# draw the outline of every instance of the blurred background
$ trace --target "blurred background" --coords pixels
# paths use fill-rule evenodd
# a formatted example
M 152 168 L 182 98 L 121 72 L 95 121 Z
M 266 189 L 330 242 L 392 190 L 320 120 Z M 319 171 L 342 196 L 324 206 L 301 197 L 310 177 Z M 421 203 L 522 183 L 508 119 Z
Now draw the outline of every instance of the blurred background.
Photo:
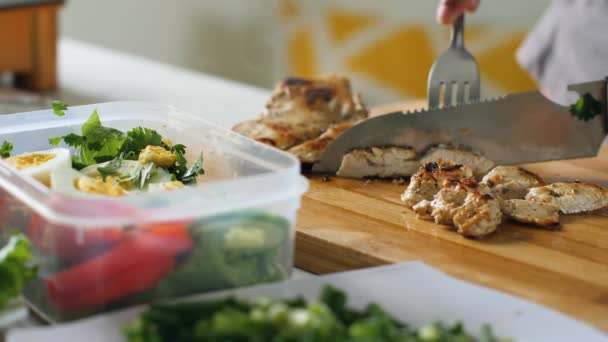
M 278 79 L 287 76 L 309 76 L 332 72 L 351 76 L 355 87 L 370 105 L 406 99 L 420 99 L 426 97 L 426 77 L 434 58 L 447 46 L 450 28 L 437 25 L 433 16 L 437 2 L 429 0 L 382 0 L 372 1 L 324 0 L 175 0 L 69 0 L 57 7 L 57 39 L 83 42 L 191 70 L 207 73 L 258 87 L 271 89 Z M 551 0 L 514 0 L 508 1 L 482 0 L 480 10 L 467 18 L 466 44 L 479 61 L 482 77 L 482 97 L 535 88 L 535 84 L 517 64 L 513 56 L 519 44 Z M 0 16 L 16 18 L 20 15 L 15 8 L 1 8 Z M 2 0 L 17 3 L 62 3 L 54 0 Z M 47 90 L 53 88 L 54 82 L 39 83 L 30 88 L 37 90 Z M 10 28 L 12 40 L 27 40 L 17 37 L 15 25 Z M 6 59 L 7 50 L 1 49 L 0 58 Z M 53 39 L 48 33 L 37 40 Z M 18 85 L 32 86 L 32 82 L 22 82 Z M 45 61 L 53 57 L 41 56 Z

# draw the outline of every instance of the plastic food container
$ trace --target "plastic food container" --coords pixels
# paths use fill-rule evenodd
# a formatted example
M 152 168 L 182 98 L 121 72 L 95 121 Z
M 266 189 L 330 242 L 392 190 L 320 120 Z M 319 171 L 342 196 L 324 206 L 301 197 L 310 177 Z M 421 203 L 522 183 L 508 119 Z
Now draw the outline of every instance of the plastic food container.
M 34 309 L 45 318 L 53 322 L 72 320 L 100 312 L 157 299 L 286 279 L 292 270 L 296 212 L 308 183 L 300 174 L 299 161 L 290 155 L 248 139 L 169 106 L 138 102 L 114 102 L 70 108 L 65 117 L 57 117 L 49 110 L 0 116 L 0 142 L 6 139 L 15 145 L 14 154 L 48 149 L 50 137 L 80 132 L 80 126 L 96 108 L 104 125 L 125 131 L 138 126 L 154 129 L 164 136 L 187 146 L 187 159 L 192 163 L 203 150 L 205 175 L 201 176 L 197 185 L 176 191 L 156 192 L 117 198 L 74 198 L 52 192 L 33 179 L 22 176 L 0 160 L 0 234 L 6 235 L 15 230 L 25 233 L 31 240 L 40 265 L 39 277 L 26 288 L 25 297 Z

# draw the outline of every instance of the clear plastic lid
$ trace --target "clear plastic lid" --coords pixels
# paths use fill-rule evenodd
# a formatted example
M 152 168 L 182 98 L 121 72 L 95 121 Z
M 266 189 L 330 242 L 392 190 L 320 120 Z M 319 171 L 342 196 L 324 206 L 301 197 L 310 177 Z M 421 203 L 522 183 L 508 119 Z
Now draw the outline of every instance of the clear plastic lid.
M 201 217 L 244 208 L 258 207 L 280 200 L 301 196 L 307 187 L 307 180 L 300 175 L 300 165 L 298 160 L 289 154 L 249 139 L 170 106 L 143 102 L 113 102 L 69 108 L 64 117 L 56 117 L 51 110 L 38 111 L 0 116 L 0 144 L 4 139 L 14 144 L 14 154 L 50 149 L 48 138 L 64 135 L 72 132 L 79 134 L 82 124 L 96 108 L 104 125 L 125 131 L 138 126 L 156 130 L 162 135 L 187 147 L 187 158 L 191 164 L 203 150 L 205 175 L 199 178 L 198 184 L 175 191 L 154 192 L 116 198 L 90 198 L 72 197 L 56 193 L 31 178 L 24 176 L 0 160 L 0 187 L 36 211 L 48 220 L 55 223 L 98 227 L 107 226 L 126 225 L 141 222 Z

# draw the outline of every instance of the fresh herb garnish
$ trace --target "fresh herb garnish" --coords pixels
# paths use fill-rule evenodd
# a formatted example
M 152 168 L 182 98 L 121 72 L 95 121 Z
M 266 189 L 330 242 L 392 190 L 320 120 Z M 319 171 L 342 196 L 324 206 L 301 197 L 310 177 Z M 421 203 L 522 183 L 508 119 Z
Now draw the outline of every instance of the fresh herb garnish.
M 141 151 L 150 145 L 155 146 L 161 146 L 167 149 L 169 148 L 162 142 L 162 136 L 154 130 L 140 127 L 137 127 L 127 132 L 126 139 L 121 147 L 121 152 L 124 156 L 125 159 L 132 160 L 137 160 Z
M 6 158 L 10 157 L 11 154 L 13 149 L 13 144 L 7 141 L 4 141 L 1 146 L 0 149 L 0 158 Z
M 172 174 L 172 179 L 179 180 L 185 183 L 196 183 L 196 175 L 204 173 L 202 166 L 202 156 L 188 169 L 186 157 L 185 159 L 186 147 L 180 144 L 170 146 L 163 142 L 163 137 L 155 130 L 139 127 L 134 128 L 125 133 L 116 129 L 103 126 L 96 109 L 81 127 L 81 135 L 71 133 L 64 136 L 49 138 L 49 144 L 56 146 L 62 142 L 78 151 L 77 155 L 72 156 L 72 167 L 79 170 L 89 166 L 109 161 L 108 164 L 97 169 L 105 181 L 107 176 L 116 174 L 123 160 L 138 160 L 140 153 L 148 146 L 159 146 L 176 155 L 176 162 L 165 170 Z M 145 182 L 151 177 L 153 169 L 147 166 L 139 169 L 124 177 L 144 188 Z M 52 107 L 65 110 L 68 105 L 54 103 Z M 121 181 L 125 181 L 121 176 Z
M 176 179 L 179 181 L 188 170 L 187 165 L 187 160 L 185 159 L 186 147 L 181 144 L 177 144 L 171 147 L 171 152 L 175 154 L 176 158 L 176 162 L 174 166 L 170 168 L 170 172 L 175 175 Z
M 357 310 L 346 307 L 346 295 L 340 290 L 327 286 L 321 291 L 321 298 L 317 301 L 308 301 L 302 298 L 287 300 L 273 300 L 266 298 L 260 298 L 256 300 L 243 300 L 232 297 L 203 302 L 187 302 L 171 304 L 163 303 L 153 304 L 124 331 L 128 341 L 149 342 L 172 341 L 176 339 L 176 331 L 179 331 L 179 340 L 188 341 L 300 341 L 333 342 L 409 341 L 414 342 L 449 341 L 487 342 L 510 341 L 496 338 L 488 326 L 484 326 L 481 338 L 475 338 L 465 330 L 461 322 L 450 324 L 439 322 L 429 324 L 417 329 L 399 321 L 377 304 L 370 304 L 363 309 Z
M 65 110 L 67 110 L 69 106 L 61 101 L 56 100 L 52 102 L 52 107 L 53 111 L 56 116 L 63 117 L 65 114 Z
M 582 120 L 588 121 L 592 119 L 597 115 L 601 114 L 602 110 L 602 103 L 593 98 L 589 93 L 585 93 L 575 103 L 570 106 L 570 111 L 572 115 Z
M 31 245 L 28 239 L 23 234 L 18 234 L 12 236 L 4 247 L 0 251 L 0 308 L 4 307 L 11 299 L 17 298 L 28 281 L 35 277 L 37 272 L 37 265 L 33 265 L 33 256 L 31 250 Z
M 78 156 L 73 157 L 73 167 L 77 169 L 114 159 L 118 155 L 126 137 L 124 133 L 115 129 L 102 126 L 97 110 L 95 110 L 86 122 L 82 125 L 81 130 L 82 135 L 71 133 L 62 137 L 49 138 L 49 142 L 54 145 L 58 145 L 63 140 L 66 145 L 76 148 L 79 152 Z

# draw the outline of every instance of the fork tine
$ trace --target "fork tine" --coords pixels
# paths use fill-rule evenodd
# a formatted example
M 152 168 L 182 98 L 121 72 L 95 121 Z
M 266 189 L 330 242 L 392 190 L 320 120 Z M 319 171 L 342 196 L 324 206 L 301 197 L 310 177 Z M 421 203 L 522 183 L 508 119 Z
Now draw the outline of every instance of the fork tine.
M 465 95 L 466 86 L 468 82 L 460 82 L 458 83 L 457 84 L 456 90 L 457 92 L 457 104 L 463 104 L 467 101 L 468 101 L 465 96 L 466 94 Z
M 452 99 L 454 95 L 454 84 L 456 84 L 452 81 L 450 81 L 445 83 L 444 92 L 443 107 L 453 106 L 452 105 Z
M 469 82 L 469 97 L 466 102 L 474 102 L 479 100 L 480 98 L 480 85 L 479 80 L 473 82 Z
M 440 91 L 442 83 L 443 82 L 431 82 L 429 83 L 428 92 L 428 99 L 429 107 L 432 108 L 438 107 L 440 104 Z

